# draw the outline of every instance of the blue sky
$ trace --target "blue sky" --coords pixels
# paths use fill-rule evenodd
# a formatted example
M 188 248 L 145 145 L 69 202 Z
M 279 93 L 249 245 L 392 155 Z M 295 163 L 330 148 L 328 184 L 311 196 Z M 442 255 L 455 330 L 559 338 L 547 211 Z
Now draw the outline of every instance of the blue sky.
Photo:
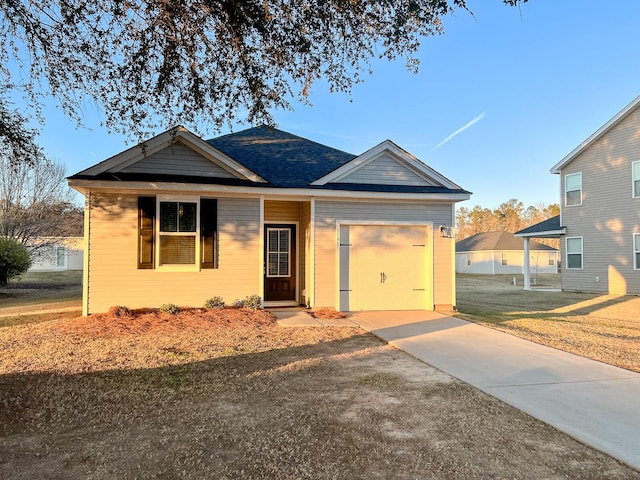
M 636 0 L 616 0 L 610 3 L 592 0 L 532 0 L 518 8 L 504 6 L 500 0 L 467 0 L 474 16 L 462 11 L 444 20 L 445 35 L 424 39 L 420 53 L 421 67 L 418 75 L 407 72 L 403 60 L 372 62 L 374 73 L 354 88 L 351 99 L 344 94 L 331 94 L 321 81 L 312 89 L 311 106 L 296 104 L 294 112 L 274 111 L 279 128 L 358 155 L 388 138 L 472 193 L 471 200 L 458 205 L 494 208 L 513 197 L 527 204 L 558 202 L 558 177 L 549 173 L 550 168 L 640 93 L 640 64 L 637 50 L 640 45 L 640 3 Z M 75 124 L 53 109 L 48 109 L 40 141 L 51 157 L 64 162 L 71 175 L 127 148 L 124 137 L 112 134 L 99 126 L 100 118 L 92 107 L 87 107 L 85 123 L 90 129 L 76 129 Z M 201 126 L 205 139 L 218 135 Z

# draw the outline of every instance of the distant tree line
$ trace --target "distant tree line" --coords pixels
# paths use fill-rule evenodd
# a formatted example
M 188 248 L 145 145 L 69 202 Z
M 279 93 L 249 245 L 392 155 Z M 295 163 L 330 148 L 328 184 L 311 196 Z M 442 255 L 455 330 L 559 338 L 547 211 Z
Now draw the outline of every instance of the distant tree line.
M 513 233 L 550 218 L 559 215 L 559 203 L 549 204 L 540 202 L 528 207 L 522 202 L 512 198 L 495 209 L 484 208 L 477 204 L 471 209 L 461 206 L 456 213 L 456 240 L 461 240 L 476 234 L 493 231 L 505 231 Z

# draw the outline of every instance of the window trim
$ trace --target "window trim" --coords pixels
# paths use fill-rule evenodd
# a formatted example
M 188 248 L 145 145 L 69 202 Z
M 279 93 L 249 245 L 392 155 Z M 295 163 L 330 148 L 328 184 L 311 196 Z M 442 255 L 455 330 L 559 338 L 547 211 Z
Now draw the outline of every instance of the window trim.
M 471 264 L 471 254 L 466 254 L 466 262 L 467 266 L 470 266 Z
M 631 176 L 632 198 L 640 198 L 640 161 L 636 161 L 631 163 L 631 168 L 632 169 Z M 635 179 L 635 169 L 636 165 L 638 165 L 639 169 L 639 177 Z M 636 182 L 639 182 L 639 186 L 636 192 Z
M 501 265 L 503 266 L 507 266 L 509 265 L 508 260 L 508 253 L 502 252 L 501 255 Z
M 188 271 L 199 271 L 201 268 L 201 245 L 200 222 L 201 208 L 199 196 L 176 195 L 156 195 L 156 204 L 157 220 L 154 226 L 155 243 L 154 248 L 154 266 L 157 271 L 179 271 L 183 272 Z M 175 203 L 196 203 L 196 227 L 194 232 L 164 232 L 160 230 L 160 207 L 161 203 Z M 191 264 L 167 264 L 163 265 L 160 263 L 161 253 L 161 235 L 166 236 L 187 236 L 195 238 L 195 243 L 194 262 Z
M 640 262 L 638 262 L 638 254 L 640 254 L 640 233 L 633 233 L 632 236 L 633 260 L 634 258 L 634 270 L 640 270 Z M 636 246 L 636 243 L 636 239 L 638 239 L 638 242 Z
M 565 207 L 571 207 L 578 206 L 582 205 L 583 193 L 583 189 L 582 172 L 577 172 L 573 173 L 564 175 L 564 199 Z M 567 190 L 567 178 L 572 176 L 579 176 L 580 180 L 580 185 L 579 189 L 574 190 Z M 571 206 L 568 202 L 568 193 L 576 191 L 577 190 L 580 192 L 580 198 L 579 203 L 571 204 Z
M 548 256 L 548 266 L 555 266 L 556 264 L 556 254 L 554 253 L 549 253 Z
M 582 236 L 575 236 L 571 237 L 565 237 L 565 264 L 564 268 L 568 270 L 584 270 L 584 242 Z M 580 251 L 579 253 L 581 257 L 581 267 L 569 267 L 569 254 L 576 255 L 577 252 L 570 253 L 568 248 L 569 240 L 572 239 L 580 239 Z

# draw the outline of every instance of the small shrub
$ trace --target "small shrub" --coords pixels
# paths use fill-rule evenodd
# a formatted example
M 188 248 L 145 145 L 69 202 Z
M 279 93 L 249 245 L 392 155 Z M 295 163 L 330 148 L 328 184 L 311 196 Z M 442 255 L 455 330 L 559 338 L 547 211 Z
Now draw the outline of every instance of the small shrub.
M 257 310 L 261 308 L 262 308 L 262 300 L 260 296 L 256 294 L 249 296 L 247 296 L 244 300 L 244 305 L 242 305 L 246 308 L 249 308 L 253 310 Z
M 108 310 L 108 314 L 112 316 L 119 317 L 127 317 L 131 316 L 131 311 L 128 307 L 124 306 L 113 306 Z
M 216 296 L 206 300 L 204 306 L 207 309 L 222 309 L 225 307 L 225 303 L 221 296 Z
M 171 303 L 167 303 L 169 304 L 164 304 L 159 307 L 159 310 L 164 313 L 175 314 L 179 313 L 180 309 L 179 306 Z
M 242 299 L 237 299 L 233 301 L 232 306 L 235 307 L 244 307 L 245 301 Z

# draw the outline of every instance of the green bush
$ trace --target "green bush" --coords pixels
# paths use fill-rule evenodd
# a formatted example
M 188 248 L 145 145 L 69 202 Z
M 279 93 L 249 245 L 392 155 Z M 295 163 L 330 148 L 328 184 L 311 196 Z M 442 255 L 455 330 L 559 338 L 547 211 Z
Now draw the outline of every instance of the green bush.
M 31 264 L 29 254 L 24 246 L 14 240 L 0 238 L 0 286 L 6 286 L 9 279 L 19 275 L 27 271 Z
M 225 307 L 225 303 L 221 296 L 216 296 L 206 300 L 204 307 L 207 309 L 222 309 Z
M 179 306 L 171 303 L 167 303 L 169 304 L 164 304 L 159 307 L 159 310 L 164 313 L 175 314 L 179 313 L 181 311 L 180 310 Z
M 233 302 L 232 306 L 236 307 L 249 308 L 255 310 L 262 309 L 262 300 L 260 296 L 256 294 L 245 297 L 244 299 L 238 299 Z
M 262 300 L 260 296 L 256 294 L 249 296 L 247 296 L 244 300 L 244 305 L 242 305 L 246 308 L 249 308 L 255 310 L 262 308 Z

